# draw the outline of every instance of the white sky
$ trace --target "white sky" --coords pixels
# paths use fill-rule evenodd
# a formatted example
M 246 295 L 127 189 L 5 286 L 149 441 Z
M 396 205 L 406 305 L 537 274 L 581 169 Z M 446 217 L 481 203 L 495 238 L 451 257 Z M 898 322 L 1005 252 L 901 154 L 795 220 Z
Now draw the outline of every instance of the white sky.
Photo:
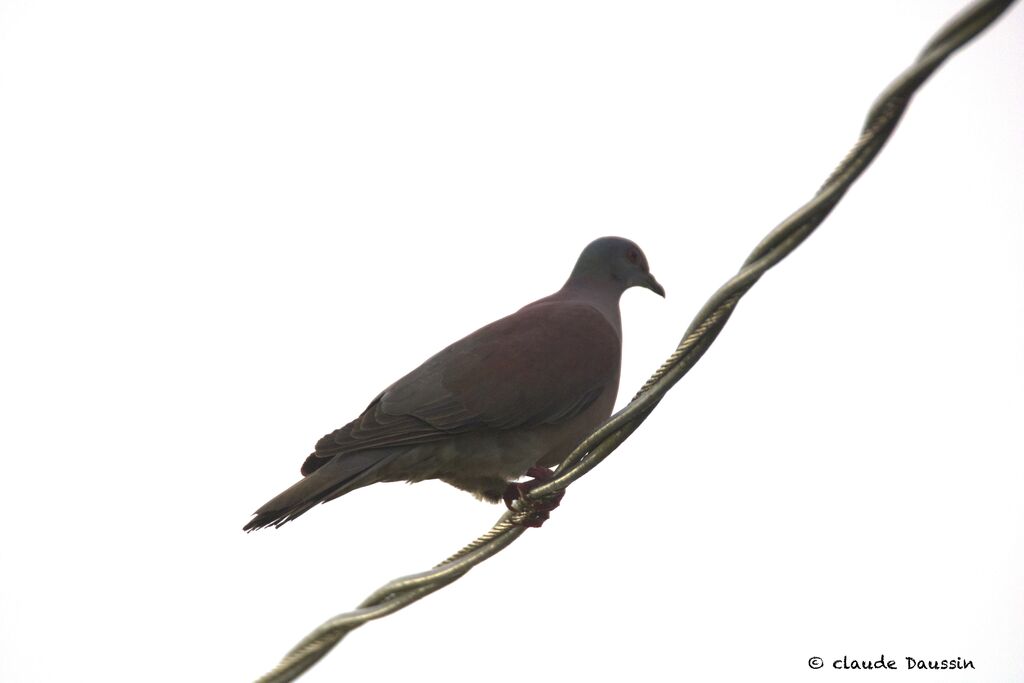
M 501 511 L 440 483 L 373 485 L 315 510 L 284 529 L 242 534 L 250 512 L 298 477 L 298 467 L 318 437 L 352 419 L 379 390 L 457 337 L 559 287 L 582 246 L 598 235 L 621 234 L 642 244 L 669 299 L 637 289 L 624 296 L 625 346 L 621 402 L 662 362 L 706 297 L 733 273 L 763 234 L 810 196 L 856 138 L 869 104 L 961 4 L 960 0 L 742 3 L 600 2 L 62 2 L 0 1 L 0 311 L 3 317 L 0 404 L 0 681 L 249 681 L 266 671 L 306 632 L 394 577 L 428 568 L 489 527 Z M 868 675 L 830 670 L 834 658 L 971 658 L 978 669 L 963 676 L 900 671 L 886 680 L 1002 682 L 1024 678 L 1024 267 L 1024 11 L 1020 7 L 943 67 L 916 98 L 890 145 L 817 234 L 751 291 L 711 351 L 622 449 L 571 489 L 550 522 L 449 588 L 353 634 L 302 680 L 488 680 L 836 681 Z M 811 672 L 812 655 L 830 664 Z

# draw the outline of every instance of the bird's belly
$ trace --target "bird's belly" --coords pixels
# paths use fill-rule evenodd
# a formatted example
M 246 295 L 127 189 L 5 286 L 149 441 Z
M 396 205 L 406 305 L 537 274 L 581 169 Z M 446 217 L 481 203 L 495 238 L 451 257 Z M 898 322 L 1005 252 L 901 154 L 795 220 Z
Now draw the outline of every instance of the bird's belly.
M 503 431 L 484 435 L 475 433 L 459 435 L 439 446 L 432 455 L 437 471 L 436 478 L 457 479 L 499 478 L 508 481 L 515 480 L 524 474 L 526 470 L 548 456 L 552 445 L 552 429 L 548 426 Z
M 521 478 L 529 468 L 538 465 L 549 467 L 557 465 L 587 436 L 610 415 L 615 396 L 614 391 L 606 393 L 580 414 L 563 423 L 484 432 L 471 432 L 453 435 L 442 441 L 415 446 L 398 455 L 380 472 L 379 481 L 416 481 L 439 479 L 488 500 L 498 500 L 505 483 Z

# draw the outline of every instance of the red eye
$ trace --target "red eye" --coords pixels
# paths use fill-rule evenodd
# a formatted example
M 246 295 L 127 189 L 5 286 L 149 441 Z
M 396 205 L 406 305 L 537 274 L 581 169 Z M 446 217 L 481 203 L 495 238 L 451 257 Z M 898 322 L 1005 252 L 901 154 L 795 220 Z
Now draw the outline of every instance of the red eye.
M 630 250 L 627 254 L 627 259 L 634 265 L 638 263 L 639 259 L 639 253 L 635 250 Z

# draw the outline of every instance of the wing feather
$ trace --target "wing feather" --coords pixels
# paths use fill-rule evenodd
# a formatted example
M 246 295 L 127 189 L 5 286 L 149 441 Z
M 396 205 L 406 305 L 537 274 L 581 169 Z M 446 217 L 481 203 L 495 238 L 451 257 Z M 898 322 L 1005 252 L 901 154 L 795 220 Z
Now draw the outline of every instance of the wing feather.
M 582 303 L 540 301 L 480 329 L 443 350 L 383 391 L 356 420 L 322 438 L 302 469 L 305 475 L 339 453 L 429 443 L 476 430 L 506 430 L 563 422 L 581 413 L 607 389 L 617 390 L 621 343 L 615 329 L 598 309 Z

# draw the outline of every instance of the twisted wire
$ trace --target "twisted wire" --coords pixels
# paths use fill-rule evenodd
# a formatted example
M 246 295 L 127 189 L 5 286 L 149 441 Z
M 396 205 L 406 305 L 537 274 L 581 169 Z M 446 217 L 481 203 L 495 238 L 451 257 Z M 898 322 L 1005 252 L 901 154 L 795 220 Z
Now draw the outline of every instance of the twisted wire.
M 785 219 L 758 244 L 737 273 L 715 292 L 688 327 L 676 349 L 642 386 L 628 405 L 607 420 L 573 450 L 557 468 L 556 476 L 525 493 L 517 510 L 506 512 L 487 532 L 429 571 L 396 579 L 371 594 L 357 609 L 337 616 L 322 624 L 292 649 L 274 669 L 259 679 L 257 683 L 285 683 L 296 679 L 329 652 L 350 630 L 403 608 L 464 576 L 470 569 L 506 548 L 528 528 L 522 524 L 535 514 L 535 505 L 557 494 L 606 458 L 644 421 L 668 390 L 700 359 L 727 322 L 741 298 L 762 275 L 793 251 L 822 223 L 889 139 L 915 92 L 949 56 L 994 22 L 1015 0 L 978 0 L 961 11 L 935 34 L 914 63 L 898 76 L 883 92 L 870 109 L 858 141 L 809 202 Z

